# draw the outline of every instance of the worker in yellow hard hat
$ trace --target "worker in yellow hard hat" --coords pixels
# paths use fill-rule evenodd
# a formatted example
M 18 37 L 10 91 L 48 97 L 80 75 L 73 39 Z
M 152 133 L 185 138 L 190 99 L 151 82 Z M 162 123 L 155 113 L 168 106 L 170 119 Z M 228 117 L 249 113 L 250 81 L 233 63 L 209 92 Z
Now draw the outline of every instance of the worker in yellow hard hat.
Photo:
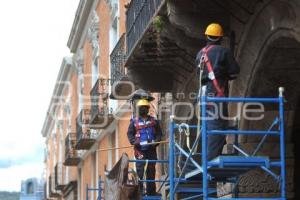
M 205 35 L 207 40 L 207 45 L 198 52 L 196 59 L 196 65 L 197 65 L 199 81 L 201 88 L 199 88 L 200 92 L 204 87 L 207 96 L 222 97 L 228 97 L 228 93 L 229 89 L 228 84 L 229 80 L 235 79 L 239 73 L 240 69 L 238 64 L 235 60 L 231 50 L 222 46 L 221 42 L 224 35 L 223 29 L 221 25 L 217 23 L 212 23 L 207 26 L 205 31 Z M 226 130 L 228 127 L 226 117 L 228 114 L 227 103 L 217 103 L 216 105 L 207 105 L 207 113 L 211 113 L 214 115 L 213 117 L 209 115 L 209 117 L 206 123 L 208 130 Z M 209 161 L 214 158 L 220 154 L 225 143 L 225 135 L 208 135 L 208 155 L 207 157 Z
M 136 118 L 131 119 L 127 134 L 129 141 L 134 147 L 134 155 L 137 160 L 157 160 L 156 148 L 159 144 L 152 144 L 150 143 L 160 142 L 162 137 L 162 132 L 159 123 L 159 121 L 149 114 L 150 104 L 147 99 L 139 99 L 136 104 L 137 110 L 137 114 Z M 155 162 L 148 162 L 146 170 L 145 167 L 146 162 L 136 162 L 136 167 L 139 178 L 141 180 L 145 179 L 150 180 L 155 180 Z M 146 182 L 146 195 L 156 195 L 156 189 L 155 182 Z M 143 182 L 140 182 L 140 190 L 143 191 Z
M 211 41 L 218 41 L 224 36 L 223 29 L 221 25 L 217 23 L 212 23 L 208 25 L 206 29 L 205 34 L 208 40 Z

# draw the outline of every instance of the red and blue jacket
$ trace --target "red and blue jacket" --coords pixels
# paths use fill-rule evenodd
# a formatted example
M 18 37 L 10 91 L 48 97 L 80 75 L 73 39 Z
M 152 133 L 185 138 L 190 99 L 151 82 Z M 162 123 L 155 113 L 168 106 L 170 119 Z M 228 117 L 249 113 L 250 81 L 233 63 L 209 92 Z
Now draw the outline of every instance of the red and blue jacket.
M 131 119 L 127 134 L 129 140 L 132 145 L 137 141 L 139 142 L 141 146 L 141 150 L 147 150 L 149 149 L 149 145 L 147 145 L 148 143 L 157 142 L 161 141 L 162 133 L 159 123 L 160 122 L 153 117 L 149 115 L 148 114 L 147 118 L 143 119 L 140 117 Z

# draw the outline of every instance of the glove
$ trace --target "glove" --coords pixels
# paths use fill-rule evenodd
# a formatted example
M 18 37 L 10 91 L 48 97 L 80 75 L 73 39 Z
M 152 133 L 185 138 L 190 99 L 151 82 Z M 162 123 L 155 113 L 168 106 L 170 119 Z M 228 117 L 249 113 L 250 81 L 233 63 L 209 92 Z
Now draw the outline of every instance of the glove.
M 144 155 L 140 152 L 141 151 L 135 148 L 134 151 L 135 158 L 140 160 L 144 158 Z
M 154 140 L 155 143 L 158 142 L 162 141 L 161 140 L 157 138 L 157 139 Z M 155 148 L 156 147 L 160 144 L 154 144 Z

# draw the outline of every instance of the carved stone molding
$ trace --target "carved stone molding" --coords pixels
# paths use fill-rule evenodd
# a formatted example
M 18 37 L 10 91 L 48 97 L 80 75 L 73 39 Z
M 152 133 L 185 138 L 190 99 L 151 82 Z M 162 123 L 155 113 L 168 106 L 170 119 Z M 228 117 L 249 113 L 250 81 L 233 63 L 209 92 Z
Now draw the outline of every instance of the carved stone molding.
M 105 0 L 106 4 L 108 5 L 111 12 L 112 15 L 115 11 L 116 13 L 118 9 L 119 0 Z
M 257 169 L 258 170 L 252 170 L 245 174 L 241 176 L 240 175 L 238 187 L 239 195 L 242 196 L 249 196 L 253 197 L 257 194 L 263 195 L 272 194 L 279 194 L 280 192 L 280 184 L 274 180 L 274 178 L 270 175 L 261 170 Z M 294 168 L 293 161 L 291 160 L 287 162 L 286 187 L 288 192 L 294 191 L 293 190 L 293 184 Z M 218 183 L 217 188 L 218 195 L 219 197 L 223 197 L 229 195 L 231 195 L 233 190 L 233 184 L 229 183 L 223 184 L 225 183 Z M 279 170 L 274 170 L 275 174 L 279 174 Z
M 77 74 L 78 75 L 79 75 L 83 74 L 84 70 L 83 71 L 84 64 L 84 60 L 83 49 L 80 49 L 76 54 L 75 59 L 75 63 Z
M 99 56 L 99 18 L 97 12 L 94 10 L 92 13 L 92 18 L 90 26 L 88 30 L 88 38 L 92 45 L 93 51 L 93 60 Z

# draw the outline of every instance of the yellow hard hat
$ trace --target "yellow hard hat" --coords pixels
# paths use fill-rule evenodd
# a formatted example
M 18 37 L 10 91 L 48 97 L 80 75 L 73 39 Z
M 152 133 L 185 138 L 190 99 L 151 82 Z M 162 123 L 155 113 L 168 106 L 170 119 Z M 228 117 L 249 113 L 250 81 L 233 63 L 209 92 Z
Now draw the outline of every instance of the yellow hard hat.
M 144 99 L 140 99 L 139 101 L 138 99 L 137 106 L 146 106 L 150 107 L 150 104 L 148 100 Z
M 223 35 L 223 29 L 221 25 L 216 23 L 212 23 L 208 25 L 205 32 L 205 35 L 209 36 L 222 37 Z

